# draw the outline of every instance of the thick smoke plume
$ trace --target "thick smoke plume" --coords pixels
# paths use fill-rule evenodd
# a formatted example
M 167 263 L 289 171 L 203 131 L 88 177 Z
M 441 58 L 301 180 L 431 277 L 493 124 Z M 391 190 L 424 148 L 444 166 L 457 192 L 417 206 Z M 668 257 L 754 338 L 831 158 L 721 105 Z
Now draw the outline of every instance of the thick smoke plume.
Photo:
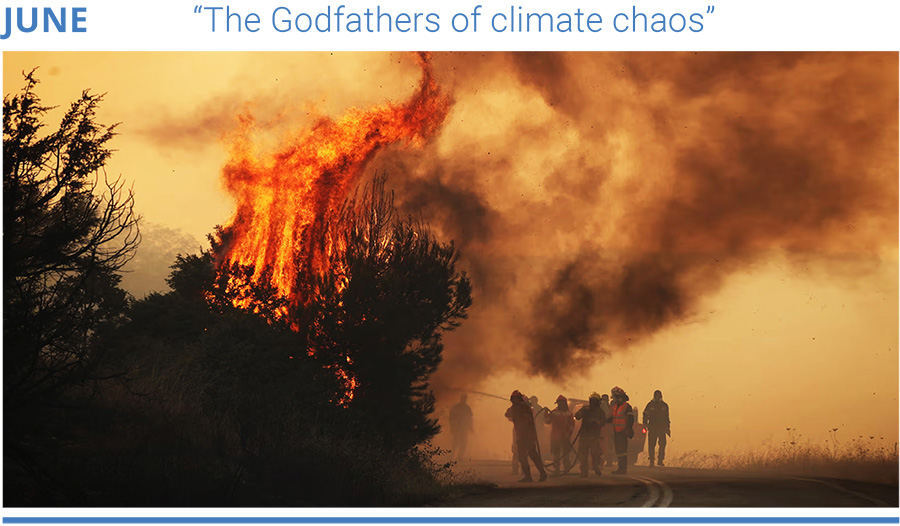
M 389 156 L 381 160 L 407 212 L 422 215 L 460 246 L 478 294 L 470 319 L 450 340 L 439 380 L 450 386 L 469 387 L 492 372 L 513 368 L 559 380 L 563 371 L 584 370 L 611 352 L 620 351 L 670 325 L 691 320 L 701 299 L 718 290 L 728 275 L 778 255 L 806 265 L 877 259 L 897 246 L 897 55 L 892 53 L 820 53 L 576 54 L 435 55 L 437 82 L 452 88 L 456 103 L 437 142 L 421 154 Z

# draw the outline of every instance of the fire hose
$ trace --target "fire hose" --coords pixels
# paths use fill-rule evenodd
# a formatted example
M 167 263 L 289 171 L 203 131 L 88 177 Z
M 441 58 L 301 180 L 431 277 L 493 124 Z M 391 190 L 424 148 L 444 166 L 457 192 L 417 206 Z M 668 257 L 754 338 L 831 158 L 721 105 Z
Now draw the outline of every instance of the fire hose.
M 508 398 L 497 395 L 495 395 L 478 391 L 466 390 L 468 392 L 481 395 L 483 396 L 492 397 L 506 401 L 510 400 Z M 462 389 L 458 389 L 456 390 L 460 390 Z
M 571 441 L 572 442 L 566 441 L 566 443 L 575 456 L 575 460 L 569 465 L 561 475 L 567 475 L 581 460 L 580 455 L 574 446 L 580 435 L 583 426 L 582 425 Z M 555 461 L 551 461 L 543 463 L 545 467 L 549 467 L 553 465 Z M 582 401 L 575 399 L 571 400 L 575 402 L 587 403 L 586 401 Z M 536 441 L 539 451 L 540 445 L 536 435 Z M 539 415 L 541 411 L 547 410 L 546 408 L 542 408 L 542 410 L 538 412 Z M 565 461 L 561 460 L 561 461 L 565 467 Z M 585 454 L 587 454 L 586 450 Z
M 578 427 L 580 428 L 573 438 L 571 442 L 566 441 L 566 443 L 575 455 L 575 459 L 565 470 L 561 475 L 567 475 L 575 466 L 575 465 L 580 463 L 580 455 L 574 447 L 574 445 L 579 438 L 582 427 Z M 538 452 L 540 452 L 540 446 L 539 439 L 535 431 L 535 444 L 536 442 Z M 543 462 L 544 467 L 549 467 L 553 465 L 555 461 Z M 535 418 L 547 409 L 546 407 L 542 407 L 534 416 Z M 574 402 L 579 403 L 589 403 L 586 401 L 575 399 L 570 399 Z M 561 460 L 564 467 L 565 465 L 565 461 Z

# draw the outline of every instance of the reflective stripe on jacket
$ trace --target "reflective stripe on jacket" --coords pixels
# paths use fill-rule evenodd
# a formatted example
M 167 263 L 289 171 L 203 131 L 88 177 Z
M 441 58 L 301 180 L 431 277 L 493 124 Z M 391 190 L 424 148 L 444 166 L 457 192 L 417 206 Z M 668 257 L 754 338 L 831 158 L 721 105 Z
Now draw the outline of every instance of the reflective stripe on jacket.
M 613 417 L 613 424 L 615 432 L 622 432 L 626 430 L 627 426 L 627 417 L 631 411 L 631 406 L 626 402 L 620 405 L 612 405 Z

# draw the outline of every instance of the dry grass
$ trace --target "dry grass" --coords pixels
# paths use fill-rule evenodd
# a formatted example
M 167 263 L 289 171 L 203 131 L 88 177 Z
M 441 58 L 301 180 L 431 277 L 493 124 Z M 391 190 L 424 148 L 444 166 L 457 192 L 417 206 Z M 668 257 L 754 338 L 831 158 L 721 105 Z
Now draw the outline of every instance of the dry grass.
M 695 450 L 667 458 L 667 465 L 675 467 L 708 469 L 768 471 L 798 475 L 830 477 L 898 485 L 898 446 L 897 442 L 887 445 L 880 437 L 860 436 L 847 440 L 841 440 L 836 429 L 829 430 L 830 438 L 823 443 L 815 443 L 805 438 L 794 428 L 787 428 L 787 437 L 780 445 L 771 445 L 756 450 L 718 454 L 706 454 Z

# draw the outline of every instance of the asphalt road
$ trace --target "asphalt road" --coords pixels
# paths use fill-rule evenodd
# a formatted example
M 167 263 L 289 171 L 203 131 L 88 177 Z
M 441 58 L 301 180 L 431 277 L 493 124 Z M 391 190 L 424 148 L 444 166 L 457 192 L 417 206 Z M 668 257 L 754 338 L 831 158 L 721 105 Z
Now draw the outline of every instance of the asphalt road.
M 464 507 L 898 507 L 898 486 L 839 479 L 801 477 L 764 473 L 633 466 L 626 475 L 613 475 L 610 468 L 600 476 L 591 473 L 587 479 L 579 477 L 576 469 L 564 476 L 550 476 L 547 481 L 539 482 L 526 483 L 518 483 L 520 476 L 512 473 L 509 462 L 489 461 L 475 461 L 462 467 L 476 480 L 493 483 L 497 486 L 456 498 L 444 505 Z

